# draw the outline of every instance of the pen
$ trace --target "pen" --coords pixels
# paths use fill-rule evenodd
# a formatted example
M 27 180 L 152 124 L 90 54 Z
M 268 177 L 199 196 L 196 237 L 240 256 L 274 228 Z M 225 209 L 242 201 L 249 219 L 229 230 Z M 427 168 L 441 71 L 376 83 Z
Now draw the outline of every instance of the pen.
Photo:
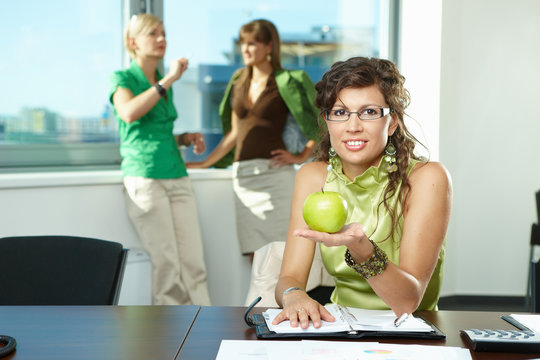
M 404 323 L 409 316 L 409 314 L 405 313 L 399 317 L 394 320 L 394 325 L 395 327 L 399 327 L 400 325 Z

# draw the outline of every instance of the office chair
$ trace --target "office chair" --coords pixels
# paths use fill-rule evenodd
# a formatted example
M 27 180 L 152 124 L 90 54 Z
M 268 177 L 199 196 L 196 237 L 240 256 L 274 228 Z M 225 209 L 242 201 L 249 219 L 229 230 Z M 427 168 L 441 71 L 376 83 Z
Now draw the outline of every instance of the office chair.
M 531 283 L 530 308 L 530 312 L 536 313 L 540 313 L 540 261 L 531 263 L 531 273 L 530 277 L 531 279 Z
M 531 231 L 529 265 L 529 270 L 527 288 L 527 299 L 529 311 L 534 312 L 540 312 L 540 261 L 535 261 L 535 250 L 536 246 L 540 246 L 540 190 L 535 193 L 536 199 L 538 223 L 532 223 Z
M 278 307 L 274 295 L 274 290 L 278 280 L 282 261 L 285 244 L 285 241 L 276 241 L 265 245 L 255 251 L 253 260 L 249 290 L 245 302 L 246 307 L 259 296 L 263 297 L 257 306 L 272 307 Z M 335 286 L 334 278 L 326 271 L 321 259 L 319 247 L 317 246 L 312 265 L 308 278 L 306 286 L 306 290 L 311 297 L 323 304 L 330 302 L 330 296 Z
M 128 251 L 120 243 L 89 238 L 70 236 L 23 236 L 0 238 L 0 305 L 117 305 Z

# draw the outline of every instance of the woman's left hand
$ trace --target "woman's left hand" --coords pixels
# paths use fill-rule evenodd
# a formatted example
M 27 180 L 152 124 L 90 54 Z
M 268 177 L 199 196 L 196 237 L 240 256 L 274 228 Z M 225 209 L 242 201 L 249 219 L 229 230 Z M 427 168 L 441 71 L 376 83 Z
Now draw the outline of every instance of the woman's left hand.
M 193 133 L 187 133 L 186 137 L 188 138 L 189 143 L 193 145 L 193 152 L 196 154 L 200 154 L 204 152 L 206 148 L 204 137 L 201 133 L 197 132 Z
M 276 149 L 278 150 L 274 150 L 270 153 L 272 157 L 271 157 L 270 161 L 272 166 L 275 167 L 281 167 L 290 164 L 300 164 L 304 161 L 297 156 L 292 154 L 286 150 L 282 149 Z

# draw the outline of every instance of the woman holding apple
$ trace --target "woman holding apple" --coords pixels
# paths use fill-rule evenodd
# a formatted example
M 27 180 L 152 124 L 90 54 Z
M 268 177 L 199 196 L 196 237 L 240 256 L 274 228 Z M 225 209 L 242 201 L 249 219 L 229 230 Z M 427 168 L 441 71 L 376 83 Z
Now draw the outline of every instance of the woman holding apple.
M 409 93 L 404 87 L 404 79 L 393 62 L 381 59 L 356 57 L 345 61 L 335 63 L 316 86 L 317 94 L 315 102 L 320 111 L 321 127 L 327 130 L 318 146 L 315 157 L 317 161 L 304 165 L 297 174 L 292 204 L 289 231 L 279 280 L 275 291 L 276 301 L 284 308 L 274 323 L 289 319 L 292 326 L 307 327 L 310 319 L 318 328 L 322 320 L 333 321 L 333 317 L 304 291 L 316 245 L 320 244 L 321 255 L 326 268 L 334 278 L 336 286 L 331 298 L 332 302 L 348 306 L 371 309 L 392 309 L 398 316 L 418 310 L 436 310 L 442 281 L 445 237 L 450 215 L 452 190 L 450 176 L 442 164 L 421 158 L 413 153 L 418 142 L 408 131 L 404 122 L 405 110 L 410 100 Z M 322 190 L 341 194 L 348 204 L 346 225 L 336 233 L 319 232 L 309 229 L 302 215 L 304 201 L 311 194 Z

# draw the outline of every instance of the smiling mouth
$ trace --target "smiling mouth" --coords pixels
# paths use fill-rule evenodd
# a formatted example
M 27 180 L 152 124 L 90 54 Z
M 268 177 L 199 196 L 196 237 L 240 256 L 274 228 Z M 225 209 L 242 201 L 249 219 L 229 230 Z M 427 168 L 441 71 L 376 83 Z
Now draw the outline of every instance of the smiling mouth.
M 346 144 L 350 146 L 359 146 L 364 144 L 365 142 L 366 141 L 356 140 L 354 141 L 346 141 Z

